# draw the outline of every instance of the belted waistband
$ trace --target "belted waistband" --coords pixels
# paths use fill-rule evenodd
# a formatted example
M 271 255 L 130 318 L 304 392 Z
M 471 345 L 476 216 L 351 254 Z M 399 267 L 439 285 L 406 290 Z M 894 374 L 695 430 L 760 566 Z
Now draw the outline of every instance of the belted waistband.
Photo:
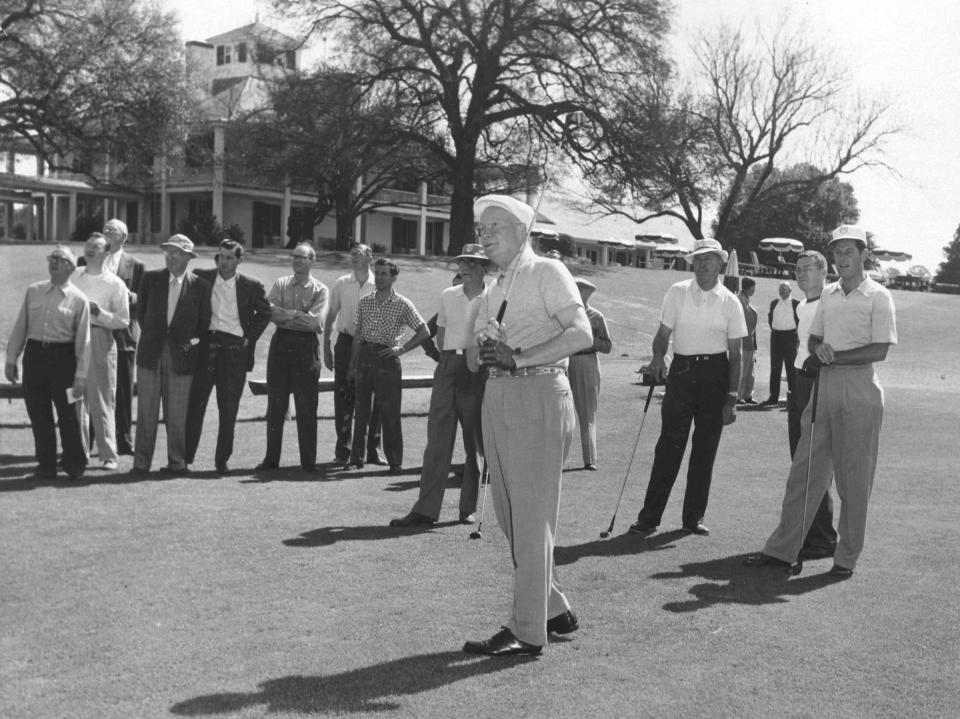
M 61 350 L 74 347 L 74 342 L 48 342 L 32 339 L 28 339 L 26 343 L 40 349 L 49 350 L 56 349 Z
M 234 344 L 242 344 L 245 338 L 230 333 L 218 330 L 212 330 L 208 332 L 211 342 L 227 343 Z
M 582 350 L 575 353 L 573 354 L 576 355 L 583 355 L 596 354 L 597 352 L 595 349 L 591 348 L 590 349 Z
M 503 369 L 496 367 L 487 367 L 488 378 L 515 378 L 533 376 L 558 375 L 566 376 L 567 372 L 566 368 L 553 365 L 540 365 L 509 370 Z
M 722 352 L 721 353 L 688 355 L 674 354 L 673 359 L 685 361 L 689 363 L 698 362 L 715 361 L 728 358 L 727 357 L 726 353 Z
M 463 356 L 467 353 L 465 349 L 455 349 L 453 350 L 442 350 L 442 354 L 448 355 Z
M 281 328 L 277 328 L 274 336 L 281 337 L 289 339 L 305 341 L 309 339 L 317 340 L 318 336 L 317 332 L 312 332 L 292 330 Z

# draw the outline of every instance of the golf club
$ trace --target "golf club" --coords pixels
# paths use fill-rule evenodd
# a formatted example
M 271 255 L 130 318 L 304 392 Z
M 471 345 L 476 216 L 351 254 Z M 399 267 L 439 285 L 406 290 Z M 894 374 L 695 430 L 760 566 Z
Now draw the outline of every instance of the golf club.
M 636 452 L 646 416 L 653 394 L 654 388 L 657 383 L 650 377 L 649 388 L 645 403 L 642 417 L 636 440 L 620 491 L 610 524 L 607 530 L 600 533 L 600 538 L 604 539 L 609 537 L 613 530 L 617 514 L 632 467 L 635 458 Z M 644 374 L 644 382 L 646 385 L 649 375 Z
M 810 433 L 804 490 L 802 517 L 799 552 L 802 548 L 805 537 L 806 529 L 807 503 L 809 490 L 810 474 L 810 466 L 812 458 L 812 451 L 814 436 L 820 375 L 819 368 L 817 368 L 812 391 Z
M 486 501 L 487 492 L 487 488 L 489 484 L 489 479 L 487 461 L 484 456 L 483 462 L 483 466 L 481 474 L 481 483 L 484 485 L 479 522 L 476 530 L 470 533 L 470 539 L 480 539 L 482 536 L 482 525 Z

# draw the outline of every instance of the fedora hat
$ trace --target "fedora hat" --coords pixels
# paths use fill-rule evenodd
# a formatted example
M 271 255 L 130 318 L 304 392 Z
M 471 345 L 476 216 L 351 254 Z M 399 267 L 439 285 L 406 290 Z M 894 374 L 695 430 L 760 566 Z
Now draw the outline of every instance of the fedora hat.
M 722 262 L 726 262 L 728 258 L 728 254 L 717 240 L 712 238 L 703 238 L 695 241 L 693 251 L 686 255 L 686 260 L 691 261 L 696 256 L 708 253 L 714 253 L 720 256 Z
M 194 250 L 194 244 L 189 238 L 182 234 L 175 234 L 169 238 L 166 242 L 160 244 L 161 247 L 175 247 L 195 258 L 198 256 Z
M 479 244 L 470 243 L 468 244 L 464 244 L 460 254 L 453 258 L 453 261 L 458 262 L 462 260 L 472 260 L 481 261 L 489 264 L 490 260 L 486 255 L 483 246 Z

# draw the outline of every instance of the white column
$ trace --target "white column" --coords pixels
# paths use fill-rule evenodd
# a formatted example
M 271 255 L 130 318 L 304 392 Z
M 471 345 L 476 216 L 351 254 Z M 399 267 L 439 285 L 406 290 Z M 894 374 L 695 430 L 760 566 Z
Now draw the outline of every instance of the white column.
M 287 232 L 288 225 L 291 212 L 292 200 L 292 192 L 289 177 L 284 181 L 283 195 L 281 209 L 281 219 L 280 228 L 281 246 L 286 246 L 288 241 Z
M 422 256 L 426 255 L 426 239 L 427 217 L 427 182 L 420 182 L 420 211 L 418 221 L 418 254 Z
M 223 228 L 227 224 L 223 215 L 224 160 L 225 138 L 224 126 L 218 125 L 214 129 L 212 200 L 212 213 Z
M 355 225 L 354 230 L 354 242 L 368 244 L 363 231 L 364 226 L 362 214 L 358 214 L 354 221 Z M 357 178 L 356 187 L 356 193 L 359 195 L 363 187 L 363 176 Z

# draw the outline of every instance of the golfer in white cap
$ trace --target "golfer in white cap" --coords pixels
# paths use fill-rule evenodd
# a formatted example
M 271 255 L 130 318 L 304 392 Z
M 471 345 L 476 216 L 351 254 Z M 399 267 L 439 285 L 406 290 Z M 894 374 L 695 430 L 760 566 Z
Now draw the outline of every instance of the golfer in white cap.
M 482 299 L 476 323 L 477 339 L 467 357 L 472 365 L 478 358 L 489 372 L 482 407 L 483 440 L 497 520 L 508 540 L 515 569 L 512 611 L 502 630 L 487 640 L 466 642 L 464 651 L 497 656 L 540 654 L 549 632 L 570 633 L 579 627 L 556 578 L 553 553 L 559 510 L 561 473 L 574 430 L 574 410 L 567 374 L 567 357 L 593 343 L 590 325 L 573 278 L 561 262 L 536 256 L 527 241 L 536 212 L 528 205 L 508 196 L 492 195 L 477 199 L 474 208 L 478 234 L 487 256 L 502 272 Z
M 868 502 L 875 473 L 883 411 L 883 393 L 873 365 L 885 359 L 890 345 L 897 343 L 895 308 L 890 292 L 867 276 L 863 264 L 869 253 L 865 230 L 856 226 L 843 225 L 834 230 L 829 244 L 840 279 L 824 288 L 810 330 L 808 348 L 811 353 L 805 369 L 820 373 L 813 390 L 819 393 L 808 404 L 801 418 L 801 435 L 789 473 L 780 521 L 761 553 L 745 560 L 748 565 L 800 568 L 797 556 L 821 501 L 834 476 L 841 504 L 838 526 L 839 538 L 830 575 L 841 580 L 852 575 L 863 546 Z M 814 399 L 818 399 L 815 421 L 811 422 Z
M 666 391 L 661 410 L 662 426 L 643 506 L 629 532 L 648 535 L 658 527 L 680 468 L 692 424 L 695 425 L 682 513 L 682 527 L 689 532 L 700 535 L 710 534 L 702 521 L 707 507 L 713 466 L 723 427 L 735 421 L 741 366 L 741 338 L 748 336 L 741 302 L 717 279 L 728 254 L 716 239 L 698 239 L 686 259 L 693 264 L 694 278 L 676 283 L 668 289 L 662 305 L 659 328 L 653 340 L 653 360 L 641 370 L 658 382 L 666 381 Z M 668 375 L 665 359 L 671 337 L 674 352 Z

